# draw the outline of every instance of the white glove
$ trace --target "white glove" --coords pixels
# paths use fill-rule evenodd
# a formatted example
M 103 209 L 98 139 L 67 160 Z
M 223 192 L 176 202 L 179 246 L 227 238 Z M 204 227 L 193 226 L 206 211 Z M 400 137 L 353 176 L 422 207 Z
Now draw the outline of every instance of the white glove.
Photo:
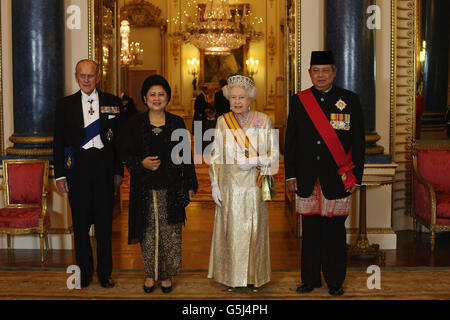
M 212 184 L 212 196 L 216 205 L 220 207 L 222 202 L 221 193 L 217 183 L 216 184 Z
M 242 163 L 237 165 L 241 170 L 245 170 L 246 171 L 252 169 L 252 168 L 257 166 L 257 164 L 251 163 Z
M 251 169 L 259 165 L 259 159 L 255 157 L 253 158 L 246 159 L 242 161 L 238 161 L 237 165 L 241 170 L 245 170 L 246 171 Z

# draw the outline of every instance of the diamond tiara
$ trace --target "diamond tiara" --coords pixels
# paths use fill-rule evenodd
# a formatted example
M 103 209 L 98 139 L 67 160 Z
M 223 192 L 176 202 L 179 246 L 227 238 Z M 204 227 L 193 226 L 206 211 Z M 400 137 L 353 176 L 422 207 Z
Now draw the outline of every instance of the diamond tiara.
M 232 86 L 236 85 L 246 87 L 252 87 L 254 86 L 254 82 L 252 79 L 245 76 L 239 75 L 233 75 L 235 76 L 230 76 L 227 81 L 228 86 Z

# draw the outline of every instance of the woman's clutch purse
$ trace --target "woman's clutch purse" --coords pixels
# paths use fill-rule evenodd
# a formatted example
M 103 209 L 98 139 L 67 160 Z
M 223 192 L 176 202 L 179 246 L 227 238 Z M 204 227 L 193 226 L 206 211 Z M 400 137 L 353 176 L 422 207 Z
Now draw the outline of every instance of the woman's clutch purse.
M 264 175 L 263 177 L 262 184 L 261 189 L 262 187 L 262 195 L 263 201 L 271 201 L 276 195 L 275 183 L 274 178 L 272 175 Z
M 190 202 L 189 193 L 186 184 L 183 182 L 177 184 L 171 188 L 169 188 L 168 193 L 169 206 L 174 209 L 184 209 Z

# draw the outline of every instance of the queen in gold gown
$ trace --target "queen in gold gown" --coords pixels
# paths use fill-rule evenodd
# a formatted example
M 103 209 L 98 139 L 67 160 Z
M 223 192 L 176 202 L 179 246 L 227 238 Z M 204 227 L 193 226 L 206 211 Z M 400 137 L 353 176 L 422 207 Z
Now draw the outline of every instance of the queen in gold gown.
M 209 171 L 213 197 L 216 204 L 214 227 L 210 255 L 208 277 L 233 289 L 253 285 L 255 289 L 269 282 L 271 277 L 271 268 L 269 246 L 269 233 L 268 214 L 259 183 L 258 176 L 266 174 L 278 164 L 279 157 L 278 144 L 278 136 L 274 130 L 270 117 L 265 114 L 250 109 L 250 104 L 256 97 L 256 89 L 252 79 L 238 75 L 229 77 L 227 86 L 223 89 L 225 97 L 230 101 L 230 107 L 232 111 L 219 117 L 217 121 L 215 136 L 210 159 L 210 167 Z

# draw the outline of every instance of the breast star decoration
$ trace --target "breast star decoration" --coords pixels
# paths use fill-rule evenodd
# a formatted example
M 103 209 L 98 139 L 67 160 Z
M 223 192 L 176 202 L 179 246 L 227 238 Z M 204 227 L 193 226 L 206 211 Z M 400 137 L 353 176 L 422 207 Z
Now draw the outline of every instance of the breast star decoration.
M 341 99 L 339 99 L 335 105 L 338 109 L 342 111 L 346 106 L 347 104 Z

